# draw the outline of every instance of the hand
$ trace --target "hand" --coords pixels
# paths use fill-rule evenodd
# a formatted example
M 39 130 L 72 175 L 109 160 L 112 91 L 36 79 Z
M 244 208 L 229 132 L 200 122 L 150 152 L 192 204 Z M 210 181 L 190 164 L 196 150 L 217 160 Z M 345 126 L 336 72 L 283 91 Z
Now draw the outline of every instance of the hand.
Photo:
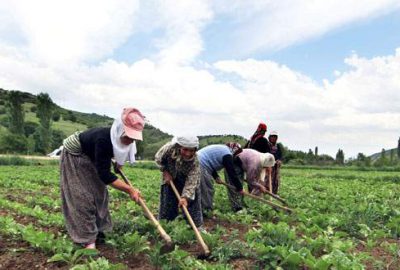
M 238 191 L 239 194 L 243 196 L 244 196 L 245 193 L 243 189 L 239 190 L 241 191 Z
M 215 182 L 219 184 L 223 184 L 223 180 L 222 182 L 221 177 L 220 179 L 219 177 L 215 179 Z
M 281 167 L 282 162 L 280 161 L 282 160 L 278 160 L 276 161 L 277 167 Z
M 129 193 L 130 198 L 137 203 L 139 203 L 139 199 L 141 198 L 141 194 L 140 194 L 139 190 L 138 190 L 134 188 L 132 188 Z
M 163 173 L 163 177 L 164 183 L 169 185 L 172 180 L 173 180 L 171 175 L 168 171 L 164 171 Z
M 259 188 L 262 193 L 267 193 L 267 190 L 265 186 L 261 185 L 259 185 Z
M 188 206 L 188 202 L 186 198 L 181 198 L 179 201 L 179 202 L 178 206 L 181 207 L 185 206 L 186 208 Z

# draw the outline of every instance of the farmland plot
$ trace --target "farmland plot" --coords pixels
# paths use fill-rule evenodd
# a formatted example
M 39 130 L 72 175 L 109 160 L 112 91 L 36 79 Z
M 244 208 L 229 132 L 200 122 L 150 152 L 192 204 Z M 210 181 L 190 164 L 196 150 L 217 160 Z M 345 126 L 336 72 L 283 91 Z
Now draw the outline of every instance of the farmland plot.
M 161 222 L 165 229 L 178 246 L 172 253 L 160 255 L 161 241 L 156 231 L 143 214 L 140 207 L 129 200 L 125 194 L 110 189 L 110 205 L 114 226 L 113 231 L 107 235 L 106 244 L 98 246 L 99 254 L 93 256 L 73 245 L 65 231 L 60 206 L 57 166 L 0 166 L 0 269 L 203 269 L 400 269 L 400 177 L 398 172 L 370 172 L 347 170 L 282 169 L 281 195 L 295 211 L 292 215 L 272 210 L 268 205 L 246 198 L 247 207 L 241 214 L 235 214 L 231 211 L 225 187 L 216 185 L 215 212 L 204 222 L 209 234 L 202 234 L 212 252 L 208 260 L 199 260 L 195 257 L 201 250 L 192 231 L 182 218 L 170 223 Z M 160 176 L 157 170 L 137 168 L 125 168 L 125 172 L 135 186 L 139 188 L 150 209 L 157 214 Z

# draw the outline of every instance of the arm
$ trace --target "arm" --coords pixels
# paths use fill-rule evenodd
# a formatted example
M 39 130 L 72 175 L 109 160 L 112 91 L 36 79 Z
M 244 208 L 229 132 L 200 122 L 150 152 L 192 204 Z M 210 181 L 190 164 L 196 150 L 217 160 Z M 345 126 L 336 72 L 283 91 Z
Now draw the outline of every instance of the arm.
M 98 174 L 102 182 L 107 185 L 118 179 L 118 178 L 115 174 L 111 173 L 111 160 L 110 153 L 105 149 L 107 149 L 106 144 L 107 143 L 102 140 L 100 140 L 96 143 L 95 147 L 94 164 L 96 168 Z
M 165 157 L 167 153 L 170 149 L 171 148 L 171 144 L 169 143 L 167 143 L 159 149 L 155 155 L 155 161 L 158 166 L 159 167 L 161 171 L 165 171 L 166 168 L 164 167 L 166 166 L 165 161 Z
M 234 168 L 233 157 L 232 155 L 225 155 L 223 158 L 223 164 L 226 170 L 229 177 L 236 188 L 237 191 L 240 192 L 243 190 L 243 187 L 241 182 L 236 173 Z
M 132 200 L 133 200 L 138 203 L 139 202 L 139 198 L 141 198 L 141 195 L 139 191 L 133 187 L 127 184 L 123 181 L 119 179 L 118 179 L 111 183 L 111 186 L 118 190 L 122 191 L 128 194 Z
M 212 175 L 212 176 L 217 182 L 218 178 L 219 180 L 220 178 L 217 171 L 213 170 Z
M 195 191 L 198 186 L 200 182 L 200 174 L 201 176 L 200 170 L 200 166 L 197 160 L 196 159 L 196 163 L 194 167 L 190 172 L 185 183 L 185 185 L 182 192 L 182 198 L 193 200 L 195 195 Z

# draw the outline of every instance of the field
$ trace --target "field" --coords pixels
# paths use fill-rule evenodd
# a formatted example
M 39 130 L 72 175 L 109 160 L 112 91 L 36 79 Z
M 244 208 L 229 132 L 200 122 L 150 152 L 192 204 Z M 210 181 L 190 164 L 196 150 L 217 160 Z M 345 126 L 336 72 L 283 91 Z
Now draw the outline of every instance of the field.
M 246 198 L 247 209 L 242 213 L 234 214 L 230 209 L 225 187 L 217 186 L 214 217 L 205 220 L 205 224 L 209 234 L 202 235 L 213 252 L 207 260 L 196 259 L 200 249 L 189 226 L 181 219 L 163 225 L 178 247 L 174 252 L 164 255 L 159 254 L 161 241 L 154 229 L 143 215 L 140 207 L 129 201 L 125 194 L 111 190 L 111 209 L 115 230 L 107 235 L 107 244 L 99 246 L 99 256 L 88 256 L 74 246 L 66 235 L 60 210 L 58 179 L 58 167 L 54 165 L 37 166 L 0 166 L 0 269 L 122 269 L 126 268 L 135 269 L 400 269 L 400 172 L 366 171 L 335 169 L 282 168 L 282 178 L 281 195 L 296 212 L 291 215 L 274 211 L 269 206 Z M 157 213 L 160 178 L 159 171 L 141 166 L 137 168 L 125 168 L 125 172 L 135 186 L 139 187 L 153 213 Z

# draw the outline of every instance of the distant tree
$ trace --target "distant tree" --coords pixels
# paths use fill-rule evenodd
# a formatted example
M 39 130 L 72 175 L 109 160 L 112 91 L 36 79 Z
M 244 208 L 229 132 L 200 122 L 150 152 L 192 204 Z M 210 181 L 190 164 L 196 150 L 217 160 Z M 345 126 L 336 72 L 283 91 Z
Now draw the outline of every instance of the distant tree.
M 61 116 L 59 111 L 54 111 L 52 118 L 52 119 L 54 122 L 58 122 L 59 121 Z
M 54 105 L 50 97 L 47 93 L 40 93 L 37 97 L 37 110 L 36 114 L 39 119 L 40 125 L 38 132 L 39 136 L 35 136 L 38 140 L 35 148 L 37 152 L 45 153 L 49 151 L 51 146 L 52 139 L 51 138 L 51 124 L 52 116 L 54 109 Z
M 357 158 L 358 161 L 363 162 L 365 161 L 366 157 L 363 153 L 358 153 Z
M 308 153 L 306 155 L 306 160 L 307 164 L 313 164 L 315 160 L 314 152 L 310 149 L 309 149 Z
M 37 122 L 27 121 L 29 122 L 25 122 L 24 127 L 24 132 L 26 137 L 28 137 L 33 134 L 34 134 L 39 125 L 39 124 L 35 123 Z
M 399 136 L 397 151 L 397 155 L 399 160 L 400 160 L 400 138 Z
M 316 146 L 315 149 L 314 155 L 317 157 L 318 155 L 318 146 Z
M 24 111 L 22 106 L 23 102 L 23 99 L 21 93 L 17 91 L 10 91 L 7 95 L 6 109 L 9 123 L 8 126 L 9 131 L 13 134 L 22 135 L 24 135 Z
M 336 163 L 340 165 L 344 165 L 344 154 L 343 150 L 339 149 L 336 155 L 336 160 L 335 158 Z
M 138 159 L 142 159 L 144 158 L 145 142 L 143 141 L 136 141 L 136 145 L 137 151 L 136 156 Z
M 24 135 L 14 134 L 10 132 L 7 132 L 1 136 L 0 141 L 0 152 L 5 153 L 26 153 L 26 152 L 28 148 L 28 141 L 27 139 Z
M 380 159 L 382 160 L 386 160 L 386 153 L 385 155 L 386 150 L 383 148 L 382 147 Z
M 63 141 L 66 137 L 66 136 L 63 131 L 57 130 L 53 130 L 52 133 L 52 141 L 51 148 L 54 149 L 55 149 L 61 146 Z
M 394 159 L 395 155 L 395 149 L 391 149 L 390 154 L 390 164 L 392 164 L 393 165 L 395 161 Z

